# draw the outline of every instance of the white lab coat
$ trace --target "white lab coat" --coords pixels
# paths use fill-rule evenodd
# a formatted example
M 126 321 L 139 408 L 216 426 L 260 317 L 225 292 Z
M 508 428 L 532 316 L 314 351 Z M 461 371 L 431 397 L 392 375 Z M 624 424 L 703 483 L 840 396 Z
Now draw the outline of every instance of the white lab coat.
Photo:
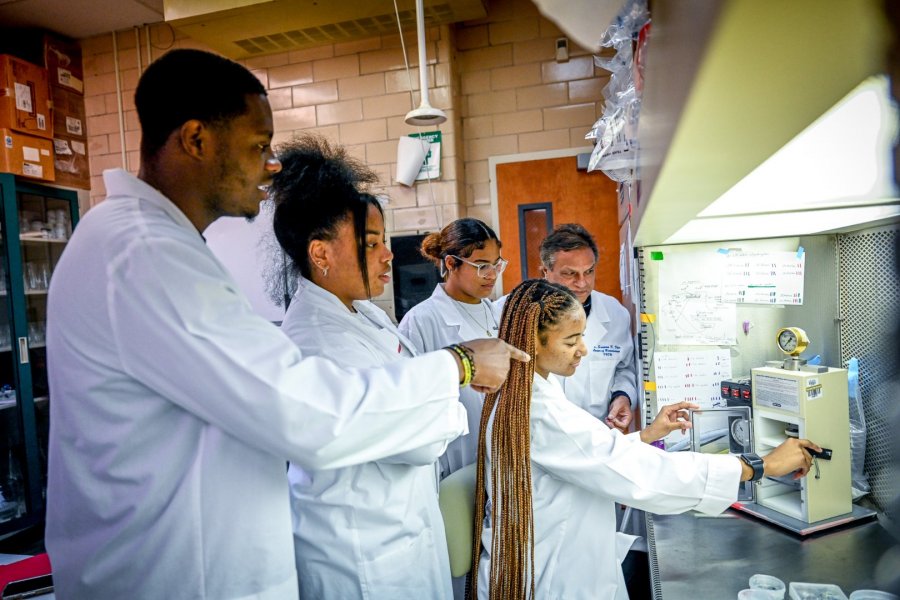
M 305 358 L 285 335 L 256 313 L 185 215 L 159 192 L 121 169 L 104 173 L 108 199 L 86 214 L 63 252 L 49 288 L 47 341 L 51 406 L 46 544 L 53 564 L 57 597 L 69 599 L 288 599 L 298 597 L 285 459 L 316 469 L 337 468 L 370 461 L 457 437 L 466 419 L 458 404 L 458 371 L 448 351 L 411 359 L 378 370 L 347 370 L 323 358 Z
M 493 327 L 499 325 L 499 316 L 493 303 L 486 299 L 481 300 L 491 318 L 490 329 L 480 328 L 462 313 L 453 300 L 444 290 L 443 284 L 438 284 L 430 297 L 412 308 L 399 323 L 399 331 L 414 343 L 419 352 L 427 352 L 442 348 L 454 343 L 486 337 L 489 332 L 493 338 L 499 334 Z M 467 387 L 460 391 L 460 402 L 465 406 L 468 416 L 469 434 L 452 441 L 444 455 L 440 458 L 442 478 L 476 461 L 477 457 L 477 446 L 484 395 Z
M 291 464 L 289 472 L 296 563 L 301 599 L 440 599 L 452 598 L 447 542 L 437 498 L 435 463 L 446 448 L 446 442 L 437 442 L 394 457 L 340 469 L 310 470 Z M 303 354 L 323 356 L 347 367 L 371 367 L 385 365 L 416 354 L 413 344 L 399 333 L 385 312 L 370 302 L 353 302 L 358 314 L 351 313 L 333 294 L 302 278 L 283 321 L 282 330 L 295 341 Z
M 615 528 L 615 502 L 658 513 L 678 513 L 693 509 L 710 514 L 720 513 L 736 500 L 741 471 L 740 462 L 731 456 L 688 453 L 668 453 L 641 442 L 637 434 L 622 435 L 568 401 L 557 378 L 546 379 L 535 373 L 530 418 L 536 584 L 535 597 L 544 600 L 624 600 L 628 598 L 619 562 L 628 544 L 618 544 Z M 478 598 L 488 599 L 492 521 L 489 507 L 482 528 L 482 551 L 479 565 Z M 489 474 L 485 479 L 490 508 L 492 500 Z M 493 425 L 492 415 L 485 444 L 490 453 L 490 435 Z
M 584 339 L 588 352 L 572 376 L 559 378 L 567 398 L 599 419 L 604 420 L 608 415 L 611 392 L 621 391 L 627 393 L 633 410 L 638 404 L 636 364 L 629 312 L 614 298 L 595 290 L 591 292 L 591 311 L 587 318 Z M 496 300 L 497 310 L 501 313 L 507 297 Z

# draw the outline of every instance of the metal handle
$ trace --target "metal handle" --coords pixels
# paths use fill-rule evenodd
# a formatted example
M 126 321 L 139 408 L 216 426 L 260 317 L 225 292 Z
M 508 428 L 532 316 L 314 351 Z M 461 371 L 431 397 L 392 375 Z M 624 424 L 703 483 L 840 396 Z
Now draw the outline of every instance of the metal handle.
M 19 352 L 20 364 L 26 364 L 29 362 L 28 343 L 27 337 L 18 337 Z

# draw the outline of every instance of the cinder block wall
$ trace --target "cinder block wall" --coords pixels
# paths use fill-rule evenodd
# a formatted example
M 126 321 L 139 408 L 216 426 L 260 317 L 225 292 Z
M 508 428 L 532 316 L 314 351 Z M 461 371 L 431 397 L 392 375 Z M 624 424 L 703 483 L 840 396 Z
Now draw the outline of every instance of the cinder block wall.
M 455 25 L 455 45 L 460 76 L 460 110 L 462 121 L 464 172 L 462 177 L 467 215 L 491 222 L 488 158 L 494 156 L 591 146 L 584 136 L 603 111 L 602 88 L 609 82 L 609 72 L 595 68 L 590 54 L 570 41 L 568 62 L 557 63 L 555 59 L 556 38 L 565 36 L 552 22 L 542 16 L 530 0 L 492 0 L 488 17 Z
M 448 121 L 440 127 L 443 139 L 440 180 L 409 188 L 393 184 L 398 136 L 420 130 L 402 122 L 407 111 L 418 103 L 419 78 L 415 32 L 404 33 L 412 73 L 406 74 L 399 34 L 265 56 L 244 61 L 267 88 L 274 115 L 276 145 L 299 131 L 315 131 L 342 145 L 378 172 L 382 181 L 375 192 L 387 194 L 386 221 L 389 236 L 434 230 L 462 216 L 474 216 L 492 225 L 489 185 L 488 157 L 586 146 L 584 135 L 602 110 L 601 90 L 608 80 L 607 72 L 594 69 L 590 54 L 570 43 L 570 61 L 558 64 L 555 59 L 555 40 L 563 34 L 527 0 L 492 0 L 486 19 L 428 28 L 426 52 L 431 104 L 448 112 Z M 138 169 L 140 133 L 132 96 L 139 76 L 137 43 L 133 30 L 117 33 L 118 75 L 114 66 L 112 33 L 82 40 L 92 181 L 91 206 L 105 197 L 102 170 L 121 166 L 135 173 Z M 160 24 L 149 27 L 153 58 L 174 47 L 208 48 Z M 121 83 L 126 158 L 123 164 L 116 77 Z M 392 292 L 377 300 L 392 314 Z M 141 64 L 147 65 L 146 37 L 140 41 Z M 416 93 L 410 98 L 410 82 Z

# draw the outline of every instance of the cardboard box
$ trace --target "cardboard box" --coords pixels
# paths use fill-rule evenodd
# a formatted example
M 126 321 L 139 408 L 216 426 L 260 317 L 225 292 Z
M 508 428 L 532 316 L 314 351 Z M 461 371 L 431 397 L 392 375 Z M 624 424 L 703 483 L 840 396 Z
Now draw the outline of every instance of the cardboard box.
M 59 86 L 82 95 L 84 91 L 84 77 L 81 48 L 76 42 L 70 42 L 49 34 L 43 34 L 44 65 L 48 71 L 49 82 L 51 86 Z
M 55 182 L 55 174 L 53 150 L 53 145 L 51 141 L 43 138 L 32 136 L 7 129 L 0 128 L 0 172 L 4 172 L 44 181 Z
M 57 184 L 67 187 L 71 187 L 89 190 L 91 185 L 87 143 L 84 139 L 74 136 L 57 135 L 53 140 L 54 156 L 55 180 Z
M 41 29 L 5 29 L 0 29 L 0 54 L 9 54 L 48 69 L 48 77 L 50 85 L 58 85 L 83 95 L 83 72 L 81 48 L 77 42 L 65 39 Z
M 0 128 L 7 128 L 31 135 L 52 139 L 53 131 L 50 108 L 49 88 L 46 69 L 9 55 L 0 55 Z
M 53 113 L 53 124 L 54 138 L 61 136 L 69 136 L 87 140 L 85 104 L 83 96 L 58 86 L 51 84 L 50 88 Z

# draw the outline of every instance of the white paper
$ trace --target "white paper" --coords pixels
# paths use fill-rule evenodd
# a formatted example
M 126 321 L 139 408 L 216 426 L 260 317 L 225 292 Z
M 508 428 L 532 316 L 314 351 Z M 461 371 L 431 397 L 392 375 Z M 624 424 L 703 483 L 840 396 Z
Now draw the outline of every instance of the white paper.
M 728 252 L 726 260 L 726 268 L 723 280 L 723 299 L 728 302 L 762 304 L 803 305 L 803 297 L 805 262 L 805 254 L 802 250 L 797 252 Z
M 32 113 L 34 112 L 34 107 L 32 101 L 31 87 L 15 81 L 14 85 L 15 103 L 17 110 Z
M 23 175 L 38 178 L 43 178 L 43 169 L 40 164 L 27 163 L 23 163 Z
M 39 149 L 35 147 L 23 146 L 22 152 L 23 154 L 23 159 L 26 161 L 36 162 L 40 162 L 40 154 Z
M 708 409 L 726 406 L 725 399 L 721 397 L 720 384 L 723 379 L 728 379 L 732 376 L 730 351 L 726 349 L 716 350 L 665 352 L 657 352 L 654 356 L 657 408 L 686 400 L 698 404 L 703 409 Z
M 84 155 L 86 154 L 86 147 L 84 143 L 76 140 L 72 140 L 71 143 L 72 150 L 77 154 Z
M 425 159 L 427 152 L 428 144 L 420 139 L 407 136 L 401 136 L 398 141 L 396 172 L 395 180 L 399 183 L 406 186 L 411 186 L 416 179 Z
M 725 267 L 725 255 L 711 251 L 703 252 L 665 254 L 663 260 L 655 261 L 658 265 L 659 297 L 658 328 L 657 337 L 660 344 L 677 345 L 736 345 L 736 305 L 732 303 L 723 303 L 721 293 L 721 283 Z
M 83 135 L 82 123 L 80 119 L 74 118 L 66 115 L 66 129 L 69 134 L 74 135 Z
M 703 409 L 719 408 L 727 406 L 725 399 L 721 397 L 720 385 L 722 380 L 731 378 L 732 372 L 730 351 L 721 349 L 705 351 L 655 352 L 654 358 L 656 385 L 656 409 L 683 401 L 691 402 L 698 405 Z M 665 437 L 668 446 L 690 436 L 677 431 Z
M 60 139 L 53 139 L 54 151 L 56 155 L 71 155 L 72 152 L 67 141 Z

